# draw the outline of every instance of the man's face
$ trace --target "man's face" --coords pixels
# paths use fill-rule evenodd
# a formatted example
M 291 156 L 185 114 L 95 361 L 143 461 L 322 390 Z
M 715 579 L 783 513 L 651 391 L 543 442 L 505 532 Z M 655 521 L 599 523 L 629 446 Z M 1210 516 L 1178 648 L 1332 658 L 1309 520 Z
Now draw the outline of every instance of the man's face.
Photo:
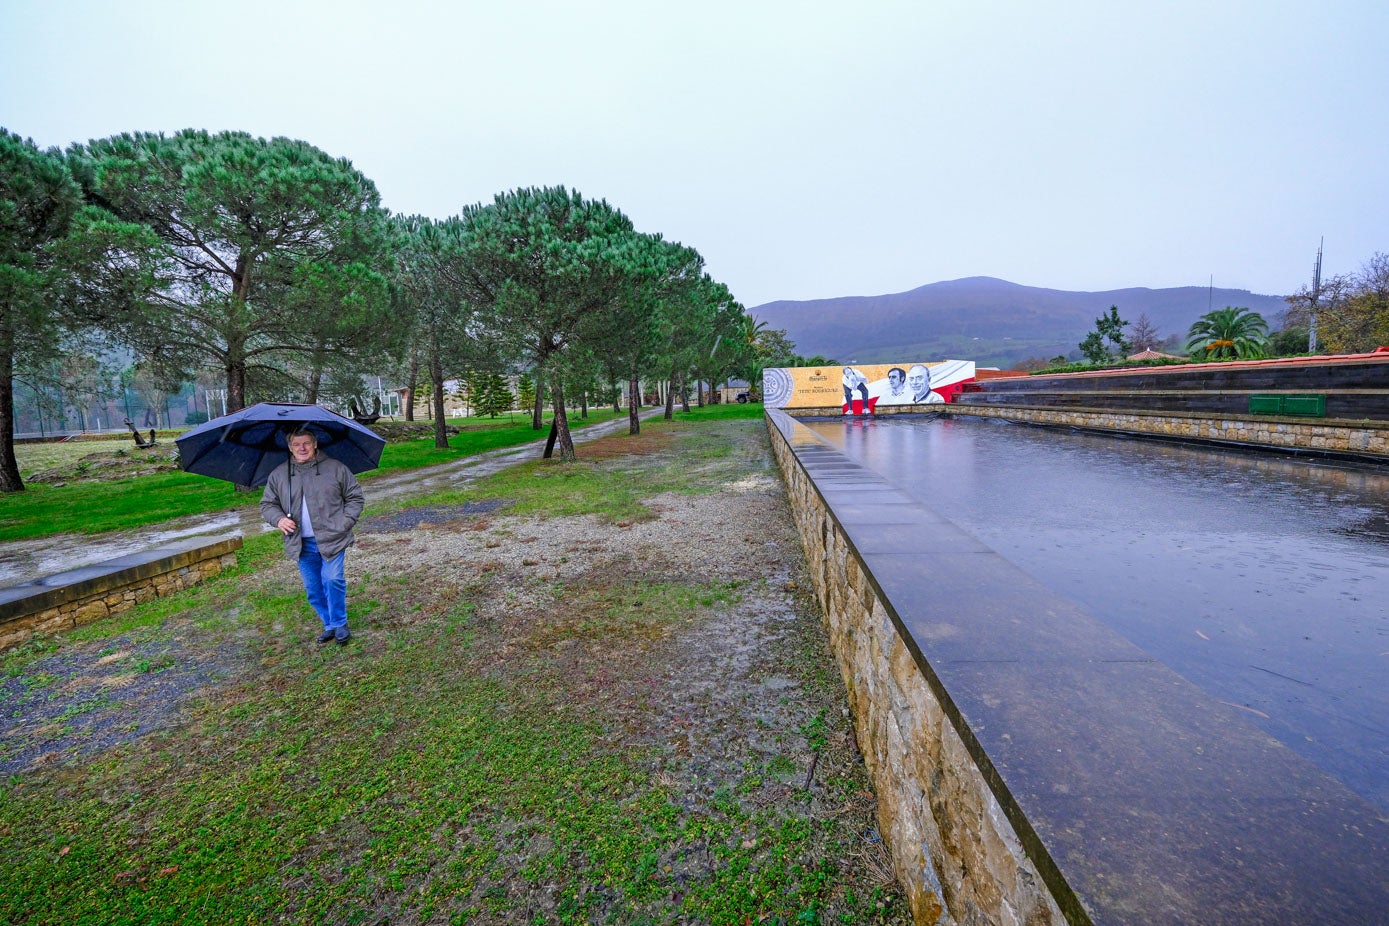
M 313 459 L 316 453 L 316 444 L 312 437 L 306 436 L 298 436 L 289 438 L 289 449 L 295 461 L 302 464 L 308 462 Z
M 891 388 L 895 391 L 900 391 L 904 381 L 902 372 L 894 369 L 888 372 L 888 378 Z
M 926 370 L 922 367 L 916 366 L 909 371 L 907 378 L 907 383 L 911 388 L 914 396 L 919 396 L 923 394 L 927 391 L 929 382 L 929 376 Z

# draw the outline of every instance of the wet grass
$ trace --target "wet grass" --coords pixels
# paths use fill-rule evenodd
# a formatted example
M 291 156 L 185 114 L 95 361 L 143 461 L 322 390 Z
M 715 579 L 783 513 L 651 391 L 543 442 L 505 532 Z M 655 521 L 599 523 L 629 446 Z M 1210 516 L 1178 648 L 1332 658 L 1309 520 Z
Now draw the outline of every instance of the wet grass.
M 364 482 L 385 473 L 448 462 L 471 455 L 545 439 L 548 434 L 548 424 L 541 430 L 531 428 L 528 416 L 515 415 L 509 418 L 488 419 L 484 418 L 449 419 L 447 423 L 464 428 L 461 433 L 448 436 L 449 448 L 436 448 L 432 437 L 392 442 L 383 455 L 380 468 L 358 477 Z M 569 423 L 572 432 L 616 417 L 610 407 L 590 409 L 588 418 L 580 418 L 576 412 L 570 412 Z
M 639 435 L 616 434 L 582 445 L 579 460 L 570 465 L 549 459 L 520 464 L 479 480 L 462 490 L 449 490 L 412 500 L 411 504 L 455 505 L 486 499 L 506 499 L 509 513 L 564 517 L 593 513 L 615 523 L 647 520 L 654 516 L 644 501 L 661 492 L 711 492 L 746 469 L 749 460 L 722 431 L 697 426 L 761 418 L 761 404 L 709 406 L 686 413 L 677 412 L 671 421 L 657 417 L 643 422 Z M 644 459 L 670 449 L 678 439 L 678 453 L 666 455 L 654 466 Z M 614 457 L 627 458 L 631 463 L 611 462 Z M 634 468 L 640 468 L 640 480 L 633 478 Z
M 0 780 L 0 923 L 580 923 L 901 923 L 901 899 L 853 860 L 861 850 L 864 778 L 849 759 L 828 757 L 845 738 L 834 698 L 843 699 L 811 615 L 797 644 L 778 656 L 812 696 L 803 722 L 775 732 L 782 749 L 693 799 L 659 718 L 684 709 L 664 702 L 651 662 L 670 635 L 739 605 L 756 590 L 739 582 L 659 581 L 597 575 L 547 589 L 556 606 L 502 618 L 477 616 L 487 589 L 434 584 L 426 574 L 354 582 L 349 599 L 370 631 L 346 649 L 308 644 L 302 593 L 273 536 L 248 538 L 236 571 L 57 640 L 42 640 L 0 660 L 3 673 L 51 687 L 58 681 L 26 672 L 56 651 L 98 655 L 118 636 L 132 645 L 170 639 L 224 657 L 232 682 L 191 701 L 186 722 L 85 759 Z M 662 491 L 698 491 L 746 469 L 747 433 L 678 423 L 642 429 L 649 442 L 677 448 L 688 467 L 668 466 L 667 454 L 575 467 L 581 476 L 531 475 L 527 505 L 607 512 L 605 496 L 626 482 L 625 506 Z M 824 800 L 847 809 L 815 810 L 798 754 L 825 755 Z
M 82 478 L 79 473 L 62 485 L 30 484 L 24 492 L 0 495 L 0 542 L 42 537 L 62 533 L 92 534 L 152 525 L 190 515 L 209 514 L 253 507 L 259 503 L 260 491 L 238 492 L 228 483 L 179 471 L 106 481 Z M 518 415 L 517 420 L 461 419 L 466 430 L 450 438 L 448 450 L 435 450 L 432 437 L 388 444 L 383 452 L 381 469 L 360 477 L 366 486 L 378 474 L 432 465 L 503 447 L 516 446 L 544 437 L 546 431 L 533 431 Z M 86 455 L 113 441 L 83 441 L 60 445 Z M 573 425 L 595 424 L 613 417 L 610 409 L 591 410 L 589 420 L 574 418 Z
M 215 513 L 253 506 L 259 502 L 260 491 L 237 493 L 230 484 L 181 472 L 171 472 L 110 481 L 83 481 L 57 485 L 31 485 L 23 492 L 0 495 L 0 542 L 47 536 L 60 533 L 95 533 L 157 524 L 187 515 Z

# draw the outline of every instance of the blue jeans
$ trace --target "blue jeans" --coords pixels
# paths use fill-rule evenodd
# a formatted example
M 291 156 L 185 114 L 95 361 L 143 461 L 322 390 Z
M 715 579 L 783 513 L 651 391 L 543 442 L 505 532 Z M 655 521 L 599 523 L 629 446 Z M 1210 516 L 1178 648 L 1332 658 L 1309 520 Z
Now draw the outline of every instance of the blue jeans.
M 298 563 L 309 603 L 321 619 L 326 631 L 346 626 L 347 620 L 346 608 L 345 551 L 329 559 L 322 558 L 314 537 L 301 538 L 301 551 Z

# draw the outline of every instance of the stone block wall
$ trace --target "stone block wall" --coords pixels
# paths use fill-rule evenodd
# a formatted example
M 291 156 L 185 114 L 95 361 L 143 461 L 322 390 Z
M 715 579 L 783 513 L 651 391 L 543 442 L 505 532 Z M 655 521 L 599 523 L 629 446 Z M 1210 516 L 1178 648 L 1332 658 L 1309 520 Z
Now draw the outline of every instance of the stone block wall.
M 836 658 L 846 685 L 860 745 L 877 792 L 879 821 L 896 875 L 907 894 L 915 922 L 935 926 L 998 924 L 1039 926 L 1067 921 L 1022 845 L 961 734 L 950 719 L 924 668 L 907 644 L 890 605 L 880 597 L 858 557 L 777 427 L 769 421 L 771 442 L 785 482 Z
M 22 644 L 37 634 L 57 633 L 122 613 L 138 605 L 188 588 L 237 564 L 236 551 L 243 545 L 240 536 L 163 547 L 99 564 L 37 579 L 26 584 L 0 589 L 0 651 Z

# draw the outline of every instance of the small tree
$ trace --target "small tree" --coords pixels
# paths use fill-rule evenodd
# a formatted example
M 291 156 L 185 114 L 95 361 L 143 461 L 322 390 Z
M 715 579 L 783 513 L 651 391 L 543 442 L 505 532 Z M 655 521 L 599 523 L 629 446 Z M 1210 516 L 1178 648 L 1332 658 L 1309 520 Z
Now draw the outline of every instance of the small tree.
M 1270 335 L 1268 350 L 1269 355 L 1275 357 L 1287 357 L 1308 354 L 1309 338 L 1309 330 L 1305 327 L 1295 325 L 1286 327 Z
M 1245 307 L 1227 307 L 1206 313 L 1191 326 L 1188 332 L 1187 349 L 1194 359 L 1252 359 L 1265 356 L 1269 341 L 1267 325 L 1261 315 Z
M 1114 359 L 1116 351 L 1121 358 L 1131 351 L 1131 346 L 1128 340 L 1124 338 L 1123 332 L 1128 323 L 1121 318 L 1116 305 L 1111 305 L 1107 313 L 1096 319 L 1095 327 L 1079 345 L 1080 350 L 1092 364 L 1106 363 Z
M 473 397 L 474 409 L 477 414 L 495 418 L 501 413 L 511 410 L 514 399 L 503 377 L 497 372 L 478 375 L 478 387 Z
M 527 373 L 523 373 L 518 377 L 519 408 L 528 409 L 535 405 L 536 397 L 535 380 Z

